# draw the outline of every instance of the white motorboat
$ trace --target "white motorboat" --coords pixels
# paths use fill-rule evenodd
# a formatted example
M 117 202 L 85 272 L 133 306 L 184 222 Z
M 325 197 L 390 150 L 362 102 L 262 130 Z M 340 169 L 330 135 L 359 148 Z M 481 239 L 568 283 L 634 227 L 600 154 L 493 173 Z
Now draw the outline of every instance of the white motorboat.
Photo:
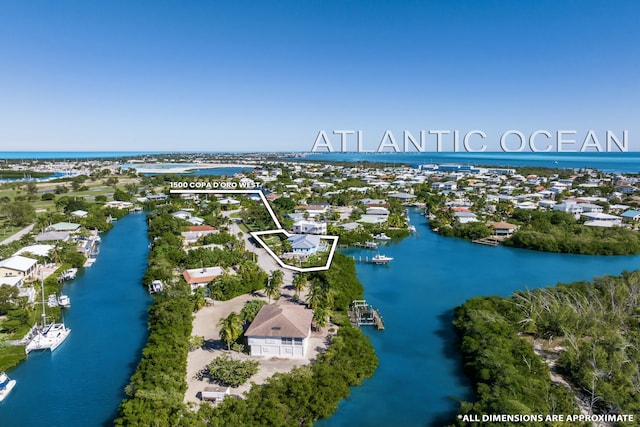
M 376 240 L 383 241 L 388 241 L 392 239 L 389 237 L 384 233 L 380 233 L 380 234 L 374 236 L 375 241 Z
M 62 294 L 58 297 L 58 305 L 65 308 L 69 308 L 71 304 L 70 302 L 70 298 L 66 295 Z
M 408 229 L 411 233 L 415 233 L 416 231 L 416 227 L 414 225 L 410 225 L 408 228 Z
M 375 264 L 386 264 L 393 260 L 393 258 L 392 257 L 388 257 L 380 254 L 377 254 L 372 258 L 371 262 Z
M 16 384 L 16 380 L 10 379 L 5 372 L 0 372 L 0 402 L 2 402 L 9 394 Z

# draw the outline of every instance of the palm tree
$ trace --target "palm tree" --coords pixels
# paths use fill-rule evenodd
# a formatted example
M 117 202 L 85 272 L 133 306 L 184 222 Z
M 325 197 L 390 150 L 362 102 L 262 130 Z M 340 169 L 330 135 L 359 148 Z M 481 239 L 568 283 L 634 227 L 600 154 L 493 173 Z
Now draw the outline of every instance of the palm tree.
M 193 298 L 194 308 L 194 312 L 200 310 L 205 304 L 205 288 L 201 287 L 197 287 L 199 288 L 196 288 L 192 297 Z
M 271 280 L 273 284 L 277 287 L 278 287 L 284 283 L 284 274 L 282 270 L 274 270 L 271 274 Z
M 307 295 L 307 303 L 309 307 L 313 309 L 321 305 L 323 299 L 323 292 L 322 287 L 320 282 L 316 280 L 313 280 L 310 285 L 308 294 Z
M 275 297 L 274 298 L 279 295 L 279 287 L 273 279 L 273 277 L 269 277 L 265 286 L 264 290 L 265 294 L 269 297 L 269 304 L 270 302 L 272 297 Z
M 313 320 L 315 324 L 318 329 L 321 329 L 327 325 L 328 321 L 329 314 L 329 310 L 325 308 L 321 307 L 316 307 L 313 311 Z
M 242 331 L 243 321 L 241 317 L 236 312 L 231 312 L 227 317 L 220 320 L 217 325 L 220 326 L 220 330 L 219 335 L 222 340 L 227 343 L 228 350 L 230 350 L 231 343 L 235 341 L 241 335 Z
M 299 297 L 299 293 L 306 287 L 307 281 L 306 277 L 303 273 L 299 273 L 294 276 L 293 281 L 292 283 L 295 291 L 294 298 L 296 301 Z

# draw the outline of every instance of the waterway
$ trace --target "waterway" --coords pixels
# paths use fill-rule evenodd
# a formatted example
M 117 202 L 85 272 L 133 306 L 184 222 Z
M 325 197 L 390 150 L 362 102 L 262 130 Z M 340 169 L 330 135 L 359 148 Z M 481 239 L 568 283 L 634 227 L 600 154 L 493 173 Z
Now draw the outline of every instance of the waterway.
M 69 337 L 55 352 L 34 352 L 8 375 L 17 381 L 16 387 L 0 406 L 0 427 L 21 426 L 33 427 L 46 426 L 99 426 L 112 424 L 118 406 L 124 395 L 124 388 L 133 372 L 147 338 L 147 309 L 152 300 L 140 283 L 145 271 L 148 248 L 145 217 L 143 213 L 130 214 L 116 222 L 114 228 L 103 236 L 99 257 L 93 266 L 78 274 L 77 278 L 63 285 L 63 292 L 71 297 L 72 306 L 65 311 L 64 322 L 71 330 Z
M 472 389 L 463 373 L 455 335 L 451 326 L 452 308 L 477 295 L 509 295 L 514 291 L 582 280 L 591 280 L 594 276 L 617 275 L 623 270 L 633 270 L 640 267 L 640 256 L 603 257 L 544 253 L 526 250 L 478 245 L 459 239 L 442 237 L 430 231 L 426 219 L 414 210 L 409 217 L 418 230 L 416 235 L 380 248 L 379 253 L 395 258 L 388 266 L 357 263 L 357 274 L 365 288 L 365 299 L 379 309 L 385 323 L 385 331 L 378 331 L 370 327 L 363 329 L 371 339 L 381 363 L 372 378 L 365 381 L 362 386 L 352 388 L 350 396 L 340 403 L 338 411 L 331 418 L 315 423 L 316 427 L 369 426 L 446 426 L 456 414 L 459 399 L 473 399 Z M 347 250 L 348 255 L 370 257 L 375 252 L 363 250 Z

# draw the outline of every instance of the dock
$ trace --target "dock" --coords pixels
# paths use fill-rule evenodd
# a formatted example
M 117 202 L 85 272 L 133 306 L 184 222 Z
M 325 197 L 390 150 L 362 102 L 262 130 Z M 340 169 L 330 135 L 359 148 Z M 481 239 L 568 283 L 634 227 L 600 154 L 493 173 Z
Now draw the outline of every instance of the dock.
M 349 308 L 348 313 L 351 322 L 353 326 L 374 326 L 379 330 L 384 330 L 384 323 L 382 318 L 377 309 L 367 303 L 366 300 L 354 300 Z
M 493 238 L 479 238 L 481 239 L 476 239 L 472 240 L 472 243 L 480 244 L 484 245 L 493 246 L 497 246 L 501 243 L 499 241 Z
M 369 241 L 364 243 L 358 242 L 354 243 L 354 246 L 357 247 L 366 249 L 377 250 L 378 248 L 378 243 L 377 243 L 373 241 Z

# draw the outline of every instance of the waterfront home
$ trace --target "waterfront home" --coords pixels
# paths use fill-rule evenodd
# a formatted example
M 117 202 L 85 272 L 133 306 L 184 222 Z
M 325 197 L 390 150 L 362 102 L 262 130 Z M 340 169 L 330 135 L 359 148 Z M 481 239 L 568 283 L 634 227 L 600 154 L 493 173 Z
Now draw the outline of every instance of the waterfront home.
M 398 199 L 403 202 L 407 202 L 412 200 L 416 198 L 416 196 L 415 195 L 404 192 L 396 192 L 398 193 L 393 193 L 388 195 L 389 198 L 393 198 Z
M 478 222 L 478 220 L 475 214 L 470 212 L 454 212 L 454 217 L 460 224 L 464 224 L 472 222 Z
M 214 227 L 207 225 L 200 225 L 198 226 L 192 226 L 188 227 L 188 231 L 181 232 L 181 236 L 183 237 L 185 245 L 188 245 L 197 242 L 201 237 L 210 234 L 218 232 Z
M 59 241 L 65 242 L 70 239 L 70 232 L 58 231 L 59 232 L 53 231 L 48 231 L 46 232 L 42 232 L 35 236 L 35 241 L 38 242 L 61 242 Z
M 59 223 L 54 224 L 46 228 L 45 231 L 63 232 L 67 232 L 72 233 L 78 231 L 81 225 L 76 223 L 63 222 L 59 222 Z
M 313 317 L 313 312 L 300 305 L 276 304 L 278 305 L 266 305 L 262 307 L 245 333 L 251 356 L 281 357 L 290 358 L 304 358 L 306 353 L 311 332 L 311 325 Z
M 0 261 L 0 277 L 4 277 L 17 276 L 25 279 L 29 279 L 35 276 L 37 269 L 37 260 L 18 255 Z
M 382 206 L 371 206 L 366 208 L 366 215 L 386 215 L 388 216 L 390 212 L 389 211 L 386 207 Z
M 356 222 L 361 223 L 375 224 L 379 225 L 384 223 L 387 222 L 388 216 L 384 215 L 368 215 L 364 214 L 360 218 L 356 220 Z
M 70 215 L 75 216 L 80 218 L 84 218 L 88 216 L 88 212 L 83 210 L 77 210 L 72 212 L 71 211 Z
M 224 270 L 218 266 L 213 266 L 215 267 L 210 267 L 194 269 L 188 269 L 183 271 L 183 277 L 190 286 L 192 291 L 193 291 L 199 287 L 205 287 L 213 280 L 224 273 Z
M 121 201 L 117 201 L 113 200 L 115 201 L 110 201 L 105 203 L 104 206 L 106 207 L 110 207 L 120 209 L 130 209 L 134 207 L 134 204 L 131 202 Z
M 48 256 L 50 252 L 54 247 L 53 245 L 42 244 L 38 245 L 32 245 L 24 247 L 17 251 L 12 255 L 17 255 L 30 254 L 36 256 L 40 256 L 44 257 Z
M 512 235 L 516 231 L 517 227 L 516 225 L 506 222 L 488 222 L 486 225 L 493 229 L 495 236 L 508 237 Z
M 298 234 L 316 234 L 321 235 L 327 233 L 327 224 L 319 222 L 303 220 L 300 220 L 295 223 L 293 227 L 293 233 Z
M 320 245 L 320 238 L 318 235 L 300 234 L 295 234 L 287 238 L 291 244 L 292 251 L 294 254 L 307 255 L 315 254 L 318 250 Z

